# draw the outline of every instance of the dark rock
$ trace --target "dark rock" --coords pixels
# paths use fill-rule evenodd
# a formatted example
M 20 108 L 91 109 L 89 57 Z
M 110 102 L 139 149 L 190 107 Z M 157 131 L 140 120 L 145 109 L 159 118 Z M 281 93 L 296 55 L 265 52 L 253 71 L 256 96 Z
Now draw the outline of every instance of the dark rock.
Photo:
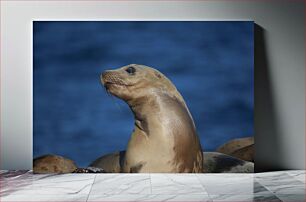
M 76 173 L 107 173 L 101 168 L 92 167 L 88 167 L 86 168 L 78 168 L 73 172 Z

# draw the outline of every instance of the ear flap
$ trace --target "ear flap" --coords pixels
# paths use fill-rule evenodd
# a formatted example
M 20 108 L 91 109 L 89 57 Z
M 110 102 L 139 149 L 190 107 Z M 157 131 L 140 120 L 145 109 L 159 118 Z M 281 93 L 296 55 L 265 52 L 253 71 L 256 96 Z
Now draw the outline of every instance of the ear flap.
M 158 77 L 160 79 L 162 77 L 158 72 L 154 72 L 156 77 Z

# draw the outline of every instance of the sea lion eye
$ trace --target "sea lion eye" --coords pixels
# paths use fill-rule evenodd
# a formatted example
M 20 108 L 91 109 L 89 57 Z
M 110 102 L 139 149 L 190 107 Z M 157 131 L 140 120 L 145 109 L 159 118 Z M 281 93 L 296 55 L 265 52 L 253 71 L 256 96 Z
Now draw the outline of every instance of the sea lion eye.
M 133 74 L 137 71 L 136 70 L 134 67 L 130 66 L 131 67 L 128 67 L 125 71 L 130 74 L 132 75 Z

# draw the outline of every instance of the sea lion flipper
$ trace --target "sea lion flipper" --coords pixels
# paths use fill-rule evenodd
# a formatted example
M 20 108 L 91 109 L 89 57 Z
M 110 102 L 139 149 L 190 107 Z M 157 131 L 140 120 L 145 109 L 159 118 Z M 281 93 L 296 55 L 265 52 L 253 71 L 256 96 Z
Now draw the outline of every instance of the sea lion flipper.
M 147 162 L 141 162 L 139 163 L 138 163 L 135 165 L 131 167 L 130 168 L 130 173 L 139 173 L 139 172 L 141 169 L 146 163 Z

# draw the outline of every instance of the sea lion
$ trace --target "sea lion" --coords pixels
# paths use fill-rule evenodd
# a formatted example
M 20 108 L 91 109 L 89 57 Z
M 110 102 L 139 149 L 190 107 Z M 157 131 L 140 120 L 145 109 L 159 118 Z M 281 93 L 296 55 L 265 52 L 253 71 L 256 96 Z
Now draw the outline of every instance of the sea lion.
M 203 152 L 203 157 L 204 159 L 203 164 L 203 168 L 205 168 L 204 173 L 254 173 L 254 163 L 242 160 L 222 153 L 216 152 Z M 125 154 L 125 151 L 116 152 L 107 154 L 100 157 L 90 164 L 90 166 L 104 169 L 108 173 L 119 173 L 122 167 Z
M 67 158 L 58 155 L 48 154 L 35 158 L 33 161 L 33 173 L 37 174 L 54 173 L 71 173 L 77 169 L 75 162 Z
M 203 152 L 204 157 L 204 161 L 205 173 L 254 173 L 254 163 L 252 162 L 245 161 L 241 159 L 221 153 L 217 152 Z
M 239 158 L 246 161 L 254 161 L 254 137 L 247 137 L 243 138 L 240 138 L 231 140 L 227 142 L 218 148 L 217 151 L 218 152 L 222 153 Z
M 135 121 L 135 126 L 127 147 L 123 165 L 122 172 L 131 173 L 147 172 L 168 173 L 201 173 L 203 170 L 203 157 L 200 143 L 192 117 L 183 98 L 169 79 L 160 72 L 155 69 L 144 65 L 131 64 L 114 70 L 108 70 L 101 74 L 101 82 L 109 93 L 121 99 L 127 103 L 134 115 Z
M 104 155 L 98 158 L 92 162 L 89 166 L 92 167 L 101 168 L 106 171 L 104 172 L 111 173 L 120 173 L 123 168 L 124 159 L 125 153 L 125 151 L 116 152 Z

